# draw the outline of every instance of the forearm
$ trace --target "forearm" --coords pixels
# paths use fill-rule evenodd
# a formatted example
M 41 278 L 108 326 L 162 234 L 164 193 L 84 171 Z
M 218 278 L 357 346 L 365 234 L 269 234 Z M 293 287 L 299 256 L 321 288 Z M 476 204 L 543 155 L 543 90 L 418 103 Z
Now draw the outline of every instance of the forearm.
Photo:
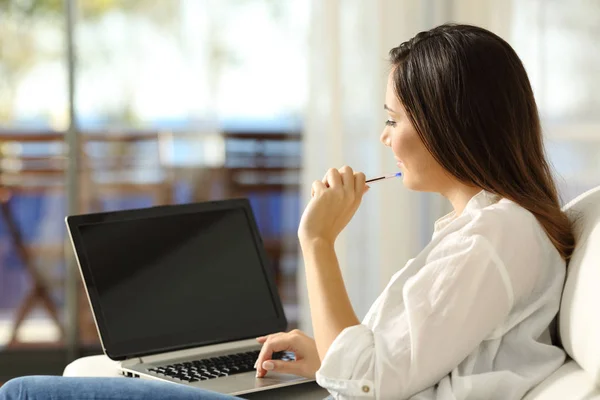
M 315 339 L 319 355 L 322 361 L 335 338 L 346 328 L 360 323 L 354 312 L 346 290 L 333 244 L 317 240 L 309 243 L 302 243 L 302 250 L 304 258 L 310 307 Z

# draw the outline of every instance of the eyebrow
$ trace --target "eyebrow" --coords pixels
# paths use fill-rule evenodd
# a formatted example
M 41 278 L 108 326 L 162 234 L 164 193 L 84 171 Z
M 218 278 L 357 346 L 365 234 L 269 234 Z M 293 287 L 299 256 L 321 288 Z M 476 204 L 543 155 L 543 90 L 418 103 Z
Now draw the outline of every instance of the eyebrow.
M 390 112 L 392 112 L 397 114 L 397 112 L 388 107 L 385 103 L 384 106 L 384 110 L 386 110 Z

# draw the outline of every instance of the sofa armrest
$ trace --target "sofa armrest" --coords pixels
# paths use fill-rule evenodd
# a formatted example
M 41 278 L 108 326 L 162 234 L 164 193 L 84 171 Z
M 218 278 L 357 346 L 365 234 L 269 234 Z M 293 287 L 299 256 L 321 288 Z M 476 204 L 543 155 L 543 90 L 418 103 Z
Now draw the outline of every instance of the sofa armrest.
M 63 373 L 63 376 L 70 377 L 122 377 L 118 369 L 118 362 L 111 360 L 105 355 L 98 355 L 94 356 L 89 356 L 78 359 L 67 365 Z

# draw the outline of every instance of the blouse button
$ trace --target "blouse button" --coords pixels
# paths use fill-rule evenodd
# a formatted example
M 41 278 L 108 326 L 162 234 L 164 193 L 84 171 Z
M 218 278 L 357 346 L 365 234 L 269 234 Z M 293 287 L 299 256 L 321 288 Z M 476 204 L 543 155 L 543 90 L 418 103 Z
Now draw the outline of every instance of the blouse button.
M 362 386 L 362 391 L 365 393 L 369 393 L 370 389 L 370 387 L 366 385 Z

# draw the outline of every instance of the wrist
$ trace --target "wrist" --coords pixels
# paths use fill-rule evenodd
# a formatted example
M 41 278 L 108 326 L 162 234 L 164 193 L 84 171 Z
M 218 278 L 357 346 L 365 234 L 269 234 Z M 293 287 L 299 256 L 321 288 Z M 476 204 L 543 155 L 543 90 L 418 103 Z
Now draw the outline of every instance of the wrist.
M 307 250 L 319 248 L 329 248 L 334 249 L 335 245 L 335 239 L 330 239 L 322 237 L 314 237 L 310 238 L 299 238 L 301 249 L 303 250 Z

